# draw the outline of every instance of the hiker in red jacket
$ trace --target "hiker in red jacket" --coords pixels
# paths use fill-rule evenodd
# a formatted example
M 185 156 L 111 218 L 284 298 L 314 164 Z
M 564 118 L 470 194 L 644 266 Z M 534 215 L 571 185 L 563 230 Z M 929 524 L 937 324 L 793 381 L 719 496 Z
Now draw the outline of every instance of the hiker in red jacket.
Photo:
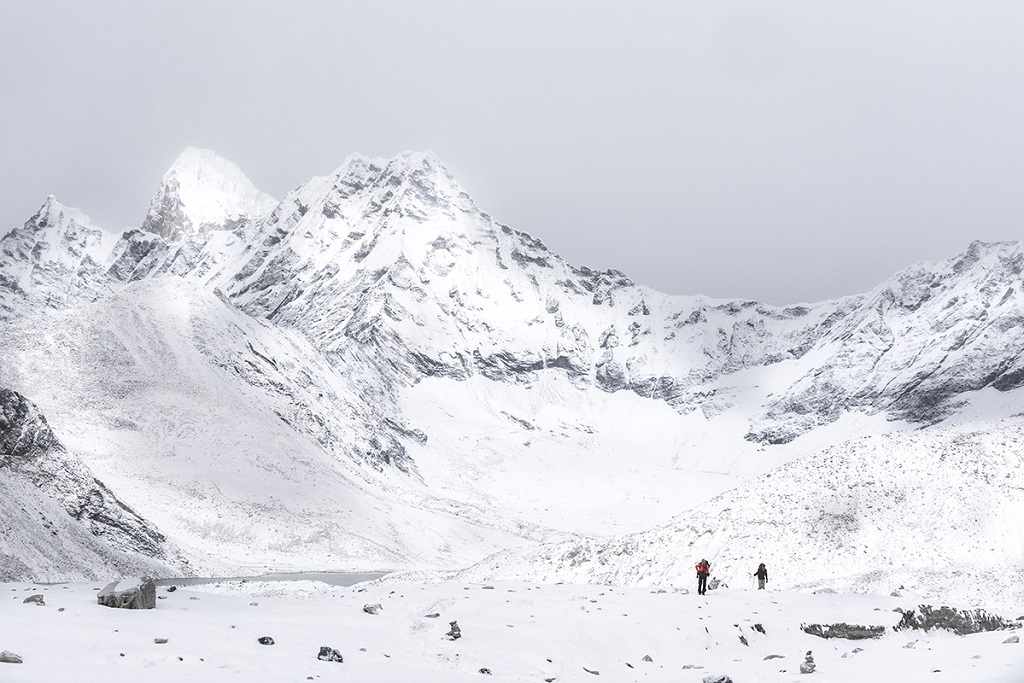
M 707 586 L 707 580 L 710 573 L 710 566 L 706 559 L 702 559 L 695 566 L 698 582 L 698 594 L 703 596 L 706 592 Z

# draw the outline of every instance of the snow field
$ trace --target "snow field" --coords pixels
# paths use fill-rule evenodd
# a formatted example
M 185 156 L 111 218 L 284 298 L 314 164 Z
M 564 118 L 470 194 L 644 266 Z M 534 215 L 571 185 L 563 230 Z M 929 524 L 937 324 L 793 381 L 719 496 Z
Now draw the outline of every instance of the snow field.
M 1003 631 L 959 637 L 947 632 L 888 632 L 880 640 L 825 640 L 800 631 L 801 623 L 891 625 L 899 621 L 895 607 L 915 608 L 916 598 L 742 590 L 712 590 L 703 598 L 679 589 L 503 582 L 488 584 L 396 582 L 387 579 L 340 589 L 316 582 L 225 582 L 169 592 L 159 587 L 157 610 L 115 610 L 95 604 L 96 583 L 58 585 L 0 584 L 0 647 L 23 656 L 24 664 L 0 664 L 0 681 L 21 683 L 68 680 L 87 682 L 258 681 L 413 681 L 444 683 L 463 681 L 654 681 L 696 683 L 708 674 L 725 673 L 738 682 L 785 681 L 860 683 L 864 681 L 1018 683 L 1024 678 L 1024 645 L 1003 643 L 1011 633 Z M 317 661 L 320 646 L 334 647 L 344 656 L 344 664 Z M 797 672 L 807 650 L 811 650 L 818 668 L 811 678 Z M 458 622 L 463 636 L 454 642 L 446 637 L 452 620 Z M 25 596 L 42 593 L 47 605 L 22 604 Z M 378 615 L 364 613 L 364 604 L 381 604 Z M 272 636 L 275 645 L 258 644 L 261 636 Z M 490 669 L 491 678 L 480 679 L 482 668 Z

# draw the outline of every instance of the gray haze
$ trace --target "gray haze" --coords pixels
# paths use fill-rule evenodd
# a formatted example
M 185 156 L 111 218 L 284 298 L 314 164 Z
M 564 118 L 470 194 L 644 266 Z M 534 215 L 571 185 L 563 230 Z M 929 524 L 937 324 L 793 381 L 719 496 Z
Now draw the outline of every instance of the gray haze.
M 0 2 L 0 148 L 0 233 L 24 222 L 51 192 L 111 230 L 139 224 L 164 172 L 184 146 L 207 147 L 238 163 L 258 187 L 278 198 L 310 176 L 331 172 L 352 151 L 388 158 L 406 149 L 433 149 L 480 206 L 504 223 L 533 234 L 573 264 L 622 270 L 637 281 L 671 293 L 752 298 L 783 305 L 863 292 L 912 262 L 952 257 L 974 240 L 1020 239 L 1024 213 L 1024 2 L 958 2 L 464 2 Z

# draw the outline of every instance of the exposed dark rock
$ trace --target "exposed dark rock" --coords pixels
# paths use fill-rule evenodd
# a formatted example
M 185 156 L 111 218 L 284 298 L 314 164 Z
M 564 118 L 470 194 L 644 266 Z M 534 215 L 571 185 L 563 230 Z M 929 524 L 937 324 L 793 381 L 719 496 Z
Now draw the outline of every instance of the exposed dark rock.
M 489 675 L 493 674 L 489 668 L 484 667 L 484 668 L 479 669 L 479 673 L 482 674 Z
M 649 655 L 645 655 L 642 659 L 642 661 L 647 662 L 653 662 L 653 660 Z
M 590 674 L 595 675 L 600 675 L 599 671 L 587 669 L 586 667 L 582 667 L 584 671 Z
M 893 627 L 896 631 L 914 629 L 928 631 L 939 628 L 952 631 L 960 636 L 980 632 L 1020 628 L 1022 623 L 1010 621 L 981 609 L 971 610 L 960 610 L 946 606 L 936 609 L 929 605 L 919 605 L 917 610 L 906 610 L 898 624 Z
M 154 638 L 154 643 L 157 644 L 165 644 L 169 641 L 168 640 L 167 638 Z
M 1003 644 L 1014 644 L 1019 643 L 1019 635 L 1012 635 L 1003 641 Z
M 0 654 L 0 663 L 10 663 L 19 664 L 24 662 L 21 656 L 11 651 L 3 650 Z
M 440 613 L 435 612 L 430 614 L 425 615 L 426 618 L 431 618 L 431 619 L 440 617 Z
M 257 639 L 257 642 L 262 645 L 274 645 L 275 643 L 274 639 L 269 636 L 262 636 Z
M 156 607 L 156 590 L 153 580 L 149 577 L 125 579 L 109 583 L 97 595 L 98 604 L 114 608 L 133 609 L 152 609 Z
M 784 656 L 782 655 L 775 654 L 771 654 L 764 657 L 765 662 L 767 660 L 784 658 Z
M 728 675 L 722 674 L 713 674 L 705 676 L 702 680 L 702 683 L 733 683 L 732 679 Z
M 804 624 L 800 627 L 805 633 L 826 639 L 837 638 L 853 640 L 882 638 L 886 630 L 886 626 L 868 626 L 852 625 L 844 623 L 836 623 L 834 624 Z
M 813 659 L 811 651 L 807 651 L 805 657 L 805 661 L 801 663 L 799 667 L 800 673 L 805 674 L 813 673 L 815 671 L 816 665 Z
M 34 603 L 41 606 L 45 605 L 44 596 L 40 594 L 34 594 L 24 599 L 22 603 Z
M 321 646 L 317 658 L 322 661 L 343 663 L 343 657 L 336 649 L 326 646 Z
M 381 603 L 376 603 L 372 604 L 364 604 L 363 610 L 366 614 L 377 615 L 382 608 Z

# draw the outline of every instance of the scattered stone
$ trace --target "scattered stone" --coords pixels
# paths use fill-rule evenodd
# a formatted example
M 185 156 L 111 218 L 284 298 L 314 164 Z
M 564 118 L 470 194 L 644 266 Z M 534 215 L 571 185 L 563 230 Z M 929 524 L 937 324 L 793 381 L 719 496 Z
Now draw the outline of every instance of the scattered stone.
M 723 674 L 714 674 L 703 677 L 702 683 L 733 683 L 732 679 L 728 676 Z
M 5 650 L 0 653 L 0 663 L 8 663 L 19 664 L 24 662 L 21 656 L 11 651 Z
M 485 667 L 480 669 L 479 668 L 479 673 L 482 674 L 488 675 L 492 675 L 492 673 L 490 669 Z
M 916 645 L 917 641 L 916 640 L 906 643 L 903 647 L 903 649 L 914 649 Z
M 250 606 L 257 606 L 260 604 L 257 602 L 252 602 L 251 601 Z
M 484 590 L 493 590 L 496 588 L 492 585 L 485 585 L 481 587 Z
M 259 644 L 266 645 L 274 645 L 274 641 L 272 637 L 268 636 L 263 636 L 257 639 Z
M 590 674 L 595 675 L 600 675 L 599 671 L 595 670 L 590 670 L 585 667 L 582 667 L 584 671 Z
M 65 608 L 63 607 L 61 607 L 56 611 L 61 612 L 65 611 Z
M 817 590 L 813 591 L 814 594 L 834 594 L 837 592 L 833 589 L 829 588 L 822 588 Z
M 745 646 L 749 646 L 749 644 L 745 636 L 746 635 L 740 634 L 739 637 L 740 642 Z
M 121 652 L 120 655 L 120 657 L 125 657 L 125 653 Z
M 544 679 L 545 683 L 551 683 L 556 680 L 554 677 L 550 677 L 552 678 L 548 678 Z
M 864 651 L 863 648 L 857 647 L 852 650 L 852 653 L 856 654 L 861 652 Z
M 167 586 L 166 592 L 174 592 L 178 589 L 177 586 L 172 585 L 168 587 Z
M 198 601 L 199 599 L 198 597 L 194 596 L 190 596 L 190 598 L 188 599 Z
M 343 658 L 340 652 L 333 648 L 326 646 L 321 646 L 317 658 L 322 661 L 331 662 L 343 663 Z
M 23 604 L 34 603 L 41 606 L 45 606 L 44 596 L 40 594 L 35 594 L 28 597 L 23 600 Z
M 161 595 L 156 597 L 158 598 L 156 599 L 160 600 L 167 599 L 167 596 L 163 596 Z
M 801 628 L 805 633 L 827 639 L 832 638 L 839 638 L 853 640 L 881 638 L 886 632 L 886 626 L 868 626 L 852 625 L 844 623 L 835 624 L 802 624 Z
M 945 606 L 936 609 L 928 605 L 919 605 L 917 610 L 900 610 L 903 616 L 900 622 L 892 628 L 897 631 L 909 629 L 918 629 L 926 631 L 940 628 L 952 631 L 958 635 L 965 635 L 982 632 L 1020 628 L 1022 623 L 1010 621 L 981 609 L 971 610 L 959 610 Z
M 364 604 L 363 610 L 366 614 L 377 615 L 382 608 L 381 603 L 376 603 L 372 604 Z
M 133 577 L 110 583 L 101 590 L 97 596 L 98 604 L 114 608 L 133 609 L 153 609 L 156 605 L 156 590 L 153 580 L 149 577 Z
M 625 665 L 629 668 L 633 669 L 634 668 L 632 664 L 628 662 L 626 662 Z
M 169 640 L 165 638 L 154 638 L 154 643 L 157 644 L 166 644 Z
M 704 668 L 703 665 L 687 664 L 680 667 L 683 669 L 700 669 Z
M 1012 644 L 1019 643 L 1019 636 L 1017 635 L 1012 635 L 1003 641 L 1003 644 Z
M 651 655 L 645 655 L 642 660 L 642 661 L 647 662 L 653 662 L 653 659 L 649 656 Z
M 461 638 L 461 630 L 459 626 L 456 621 L 450 621 L 450 628 L 449 632 L 445 634 L 449 639 L 453 641 Z
M 753 624 L 752 629 L 762 634 L 766 634 L 766 632 L 762 624 L 758 623 L 754 623 L 756 624 Z
M 800 664 L 799 669 L 801 674 L 809 674 L 815 672 L 816 665 L 812 656 L 812 651 L 808 650 L 805 656 L 805 661 Z
M 771 654 L 764 657 L 763 661 L 765 661 L 773 659 L 780 659 L 785 657 L 782 655 L 775 654 Z

